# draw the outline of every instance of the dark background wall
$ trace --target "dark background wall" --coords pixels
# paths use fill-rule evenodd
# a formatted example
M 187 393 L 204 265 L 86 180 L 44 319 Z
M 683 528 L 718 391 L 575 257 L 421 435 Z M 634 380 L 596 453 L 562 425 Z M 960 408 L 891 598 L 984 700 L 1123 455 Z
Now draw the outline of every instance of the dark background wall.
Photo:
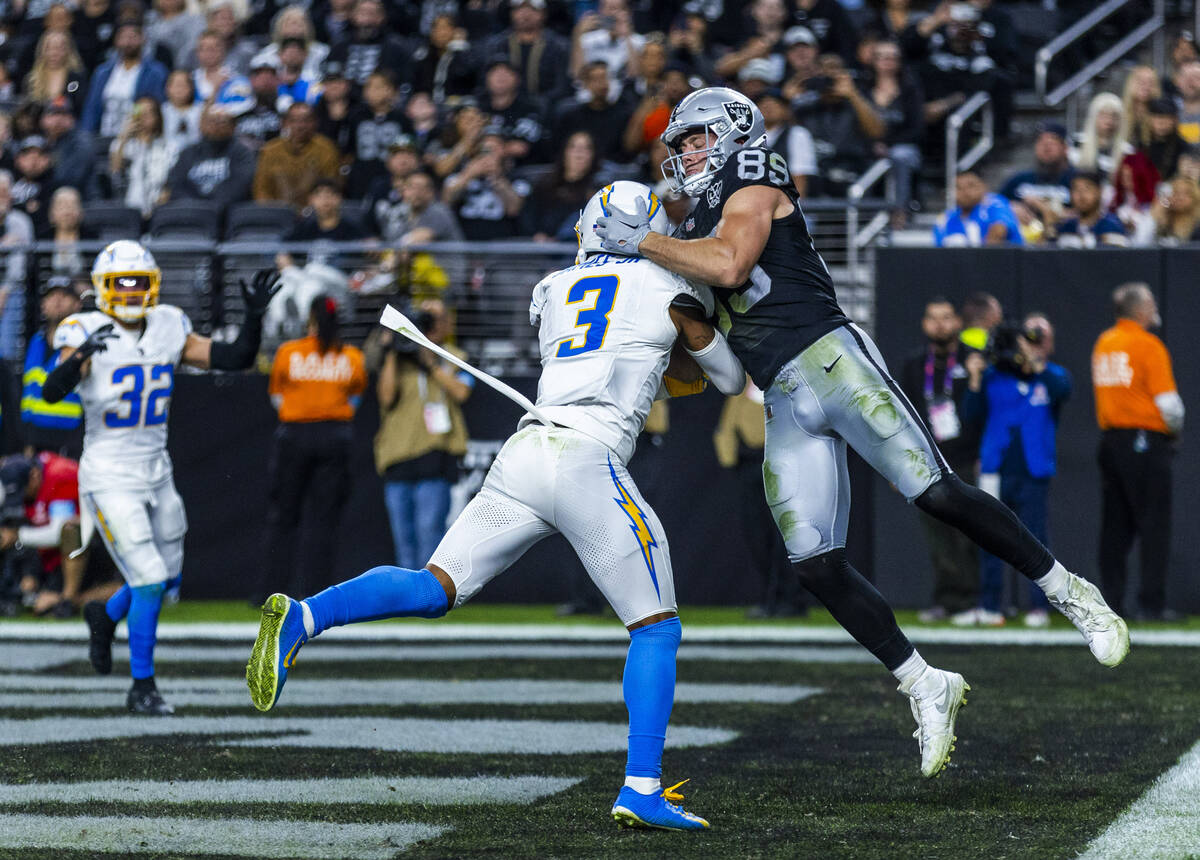
M 888 321 L 875 332 L 881 350 L 890 363 L 897 366 L 906 355 L 921 348 L 920 320 L 925 300 L 940 293 L 957 302 L 976 289 L 990 292 L 1002 302 L 1007 315 L 1016 317 L 1032 311 L 1044 311 L 1056 326 L 1056 360 L 1074 375 L 1074 395 L 1062 412 L 1058 445 L 1059 471 L 1051 486 L 1050 547 L 1070 569 L 1095 579 L 1100 508 L 1099 474 L 1095 461 L 1098 439 L 1090 377 L 1090 354 L 1097 335 L 1113 324 L 1110 296 L 1114 287 L 1129 281 L 1147 282 L 1156 293 L 1164 321 L 1163 336 L 1171 352 L 1180 392 L 1193 420 L 1200 411 L 1200 303 L 1197 296 L 1196 273 L 1200 263 L 1200 251 L 1185 249 L 1139 249 L 1072 251 L 1032 249 L 883 249 L 878 254 L 877 319 Z M 875 506 L 876 570 L 881 589 L 900 604 L 921 603 L 930 594 L 931 574 L 914 513 L 897 506 L 895 494 L 878 481 Z M 1185 430 L 1176 460 L 1174 537 L 1168 599 L 1177 608 L 1200 611 L 1200 580 L 1192 573 L 1200 539 L 1190 517 L 1200 504 L 1200 468 L 1194 431 Z M 1131 557 L 1131 571 L 1136 571 L 1136 554 Z
M 879 255 L 876 340 L 893 366 L 922 344 L 919 323 L 925 299 L 940 293 L 958 301 L 976 289 L 993 293 L 1013 316 L 1035 309 L 1046 312 L 1057 327 L 1057 360 L 1073 373 L 1076 393 L 1063 411 L 1059 442 L 1059 471 L 1051 490 L 1051 544 L 1068 567 L 1094 578 L 1099 512 L 1099 481 L 1094 459 L 1097 441 L 1088 360 L 1095 337 L 1112 322 L 1108 295 L 1127 279 L 1147 281 L 1159 296 L 1182 397 L 1196 416 L 1200 409 L 1200 303 L 1194 295 L 1200 250 L 1044 251 L 1007 249 L 882 249 Z M 251 593 L 264 561 L 265 475 L 275 421 L 262 376 L 179 376 L 171 414 L 171 450 L 191 525 L 187 541 L 185 595 L 193 597 L 241 597 Z M 747 605 L 759 599 L 763 582 L 748 564 L 732 503 L 736 496 L 732 475 L 717 466 L 711 440 L 723 400 L 715 391 L 671 403 L 671 428 L 657 447 L 643 439 L 631 465 L 636 481 L 662 520 L 670 542 L 680 602 Z M 914 512 L 885 482 L 852 457 L 853 514 L 848 543 L 852 559 L 897 606 L 922 606 L 930 599 L 931 573 Z M 339 529 L 341 540 L 336 566 L 322 582 L 307 584 L 311 590 L 391 560 L 391 541 L 371 452 L 378 413 L 370 395 L 357 418 L 353 494 Z M 485 590 L 478 600 L 555 603 L 566 598 L 569 578 L 584 578 L 581 567 L 564 541 L 556 536 L 542 542 Z M 1188 514 L 1200 508 L 1200 470 L 1191 433 L 1186 433 L 1177 458 L 1175 535 L 1169 597 L 1176 607 L 1200 611 L 1200 584 L 1190 571 L 1200 540 Z M 466 408 L 472 439 L 501 441 L 510 434 L 520 413 L 516 405 L 479 385 Z M 507 380 L 529 395 L 536 387 L 534 378 Z

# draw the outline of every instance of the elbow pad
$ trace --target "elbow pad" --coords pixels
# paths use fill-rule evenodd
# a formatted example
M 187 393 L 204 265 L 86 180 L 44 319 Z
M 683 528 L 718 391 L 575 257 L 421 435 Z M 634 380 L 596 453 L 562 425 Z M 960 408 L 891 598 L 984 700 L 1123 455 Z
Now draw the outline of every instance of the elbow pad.
M 1177 435 L 1182 431 L 1185 413 L 1184 405 L 1177 391 L 1171 391 L 1156 396 L 1154 400 L 1166 426 L 1172 435 Z
M 688 354 L 697 361 L 707 377 L 721 393 L 728 395 L 738 395 L 745 387 L 745 372 L 740 362 L 732 351 L 724 337 L 717 333 L 712 342 L 699 351 L 687 350 Z
M 42 387 L 42 398 L 45 402 L 53 404 L 61 401 L 74 390 L 81 380 L 83 363 L 87 359 L 76 352 L 55 367 L 47 377 Z
M 236 339 L 231 342 L 212 341 L 210 355 L 210 367 L 215 370 L 236 371 L 252 367 L 261 342 L 262 328 L 262 316 L 248 313 Z

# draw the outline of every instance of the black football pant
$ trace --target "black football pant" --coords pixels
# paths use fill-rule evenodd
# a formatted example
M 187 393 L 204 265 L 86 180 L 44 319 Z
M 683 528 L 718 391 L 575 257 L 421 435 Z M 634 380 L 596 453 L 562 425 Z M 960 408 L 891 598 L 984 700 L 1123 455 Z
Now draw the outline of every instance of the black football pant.
M 1122 612 L 1127 575 L 1126 560 L 1134 542 L 1138 538 L 1141 571 L 1140 608 L 1149 613 L 1160 613 L 1165 607 L 1165 586 L 1170 540 L 1173 448 L 1169 437 L 1155 432 L 1124 429 L 1104 431 L 1098 454 L 1102 486 L 1102 523 L 1099 547 L 1099 563 L 1104 596 L 1115 612 Z
M 269 554 L 263 582 L 255 599 L 278 591 L 301 596 L 330 579 L 340 517 L 349 493 L 352 427 L 344 422 L 284 423 L 276 430 L 269 468 L 269 500 L 266 541 Z

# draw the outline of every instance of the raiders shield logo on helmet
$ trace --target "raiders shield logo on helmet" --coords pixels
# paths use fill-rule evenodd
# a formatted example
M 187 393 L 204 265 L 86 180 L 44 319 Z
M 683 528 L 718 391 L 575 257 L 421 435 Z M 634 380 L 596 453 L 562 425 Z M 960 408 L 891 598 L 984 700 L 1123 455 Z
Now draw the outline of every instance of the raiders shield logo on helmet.
M 723 106 L 726 112 L 736 129 L 742 132 L 749 132 L 753 123 L 751 109 L 749 105 L 737 102 L 724 102 Z

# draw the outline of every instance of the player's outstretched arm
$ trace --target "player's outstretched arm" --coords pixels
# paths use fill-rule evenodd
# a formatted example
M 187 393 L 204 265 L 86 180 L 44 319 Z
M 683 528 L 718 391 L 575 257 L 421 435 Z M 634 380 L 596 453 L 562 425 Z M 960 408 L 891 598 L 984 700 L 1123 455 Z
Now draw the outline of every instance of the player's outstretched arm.
M 107 347 L 107 340 L 118 336 L 114 324 L 109 322 L 91 334 L 76 348 L 65 348 L 60 351 L 59 362 L 46 378 L 42 390 L 42 398 L 48 403 L 58 403 L 73 391 L 90 369 L 90 357 L 95 353 L 104 351 Z
M 740 188 L 726 201 L 722 215 L 713 236 L 701 239 L 684 240 L 649 231 L 640 237 L 635 249 L 642 256 L 690 279 L 720 288 L 735 289 L 747 281 L 769 237 L 772 221 L 782 204 L 792 205 L 781 191 L 769 186 L 757 185 Z M 605 239 L 605 247 L 618 253 L 630 253 L 628 246 L 609 247 L 609 237 L 620 240 L 615 234 L 627 226 L 625 215 L 618 210 L 602 227 L 598 219 L 598 230 Z
M 740 393 L 745 385 L 745 371 L 723 336 L 703 317 L 703 313 L 698 309 L 673 305 L 670 309 L 670 314 L 679 334 L 678 343 L 682 343 L 689 357 L 697 364 L 704 374 L 722 394 L 731 395 Z
M 273 268 L 264 268 L 257 271 L 250 283 L 241 280 L 240 285 L 245 305 L 245 318 L 236 339 L 230 342 L 216 342 L 209 338 L 192 333 L 187 337 L 180 362 L 197 368 L 233 371 L 249 368 L 254 362 L 261 344 L 262 320 L 271 299 L 279 289 L 280 279 L 278 272 Z

